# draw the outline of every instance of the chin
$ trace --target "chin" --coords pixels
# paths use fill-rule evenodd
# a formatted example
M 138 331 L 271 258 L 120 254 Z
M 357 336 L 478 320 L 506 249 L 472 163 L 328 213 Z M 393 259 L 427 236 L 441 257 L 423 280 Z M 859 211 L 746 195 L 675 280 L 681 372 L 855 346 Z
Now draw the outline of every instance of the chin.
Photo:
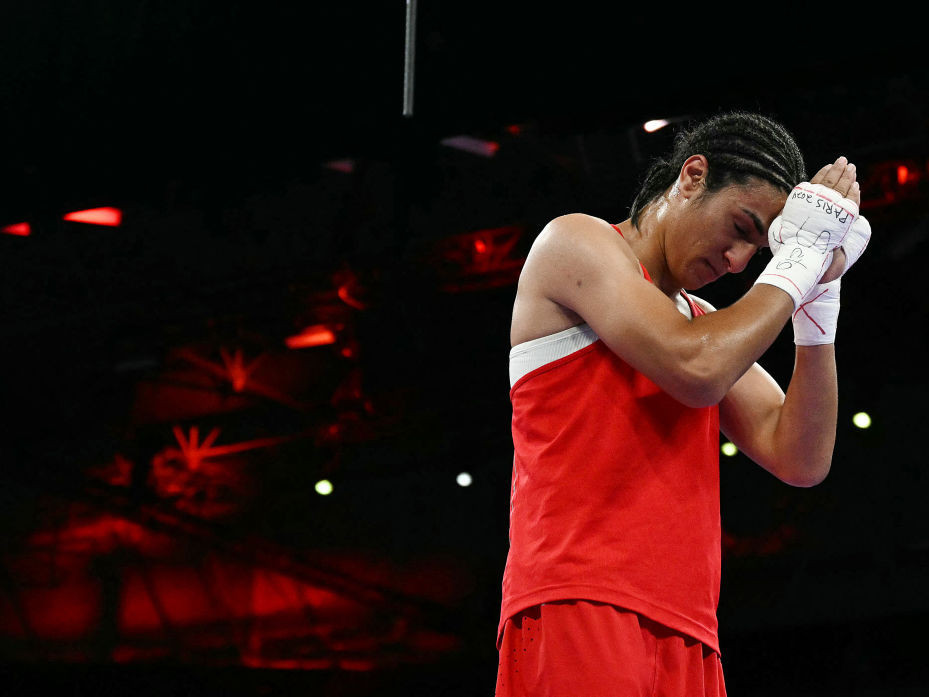
M 701 274 L 699 271 L 692 274 L 688 278 L 684 279 L 684 283 L 680 286 L 686 290 L 697 290 L 711 283 L 715 278 L 708 279 L 705 273 Z

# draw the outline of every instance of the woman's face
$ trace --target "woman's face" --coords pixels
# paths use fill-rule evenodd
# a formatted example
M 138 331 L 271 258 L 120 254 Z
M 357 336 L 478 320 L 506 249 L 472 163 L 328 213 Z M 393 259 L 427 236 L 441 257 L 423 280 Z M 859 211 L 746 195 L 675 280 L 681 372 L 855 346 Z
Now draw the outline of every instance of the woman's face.
M 763 180 L 754 180 L 744 185 L 732 185 L 708 194 L 705 189 L 679 206 L 664 244 L 668 269 L 683 289 L 696 289 L 714 281 L 726 273 L 737 273 L 743 270 L 760 248 L 768 246 L 767 230 L 784 206 L 788 194 Z

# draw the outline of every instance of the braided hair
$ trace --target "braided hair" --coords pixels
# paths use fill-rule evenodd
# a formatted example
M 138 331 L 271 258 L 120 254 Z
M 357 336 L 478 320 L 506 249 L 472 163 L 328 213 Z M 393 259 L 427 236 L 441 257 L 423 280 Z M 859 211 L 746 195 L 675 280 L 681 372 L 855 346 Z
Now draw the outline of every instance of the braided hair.
M 636 226 L 645 207 L 660 196 L 677 178 L 685 161 L 692 155 L 701 154 L 706 157 L 709 167 L 705 183 L 707 192 L 716 191 L 732 184 L 746 184 L 751 177 L 762 179 L 789 193 L 795 184 L 807 178 L 802 155 L 793 137 L 783 125 L 766 116 L 748 112 L 734 111 L 714 116 L 675 136 L 672 152 L 666 157 L 654 160 L 647 171 L 631 208 L 631 221 Z

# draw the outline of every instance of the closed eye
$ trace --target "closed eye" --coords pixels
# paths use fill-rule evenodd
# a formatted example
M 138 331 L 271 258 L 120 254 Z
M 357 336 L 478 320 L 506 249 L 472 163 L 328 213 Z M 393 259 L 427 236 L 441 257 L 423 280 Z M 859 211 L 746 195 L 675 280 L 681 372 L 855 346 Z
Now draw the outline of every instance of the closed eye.
M 741 210 L 749 217 L 757 234 L 759 242 L 758 241 L 759 246 L 763 247 L 767 245 L 767 228 L 763 224 L 758 215 L 754 212 L 743 207 Z
M 756 243 L 757 241 L 756 236 L 751 232 L 741 227 L 738 223 L 734 223 L 734 226 L 739 236 L 748 242 L 757 246 L 757 249 L 755 253 L 756 256 L 761 254 L 766 247 Z

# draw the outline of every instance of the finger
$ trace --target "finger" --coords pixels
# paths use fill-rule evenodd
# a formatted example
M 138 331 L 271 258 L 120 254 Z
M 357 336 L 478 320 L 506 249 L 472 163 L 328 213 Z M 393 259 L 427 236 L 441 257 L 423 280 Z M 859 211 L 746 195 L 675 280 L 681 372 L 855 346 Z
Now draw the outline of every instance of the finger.
M 810 183 L 815 184 L 821 184 L 824 177 L 829 170 L 832 166 L 831 164 L 823 166 L 810 180 Z
M 834 188 L 846 170 L 846 166 L 848 163 L 847 158 L 840 156 L 828 169 L 820 183 L 830 188 Z
M 856 166 L 850 162 L 832 188 L 843 196 L 846 196 L 850 190 L 852 185 L 856 181 L 857 173 Z
M 860 186 L 856 180 L 852 185 L 849 191 L 846 195 L 847 198 L 851 200 L 860 207 L 861 203 Z

